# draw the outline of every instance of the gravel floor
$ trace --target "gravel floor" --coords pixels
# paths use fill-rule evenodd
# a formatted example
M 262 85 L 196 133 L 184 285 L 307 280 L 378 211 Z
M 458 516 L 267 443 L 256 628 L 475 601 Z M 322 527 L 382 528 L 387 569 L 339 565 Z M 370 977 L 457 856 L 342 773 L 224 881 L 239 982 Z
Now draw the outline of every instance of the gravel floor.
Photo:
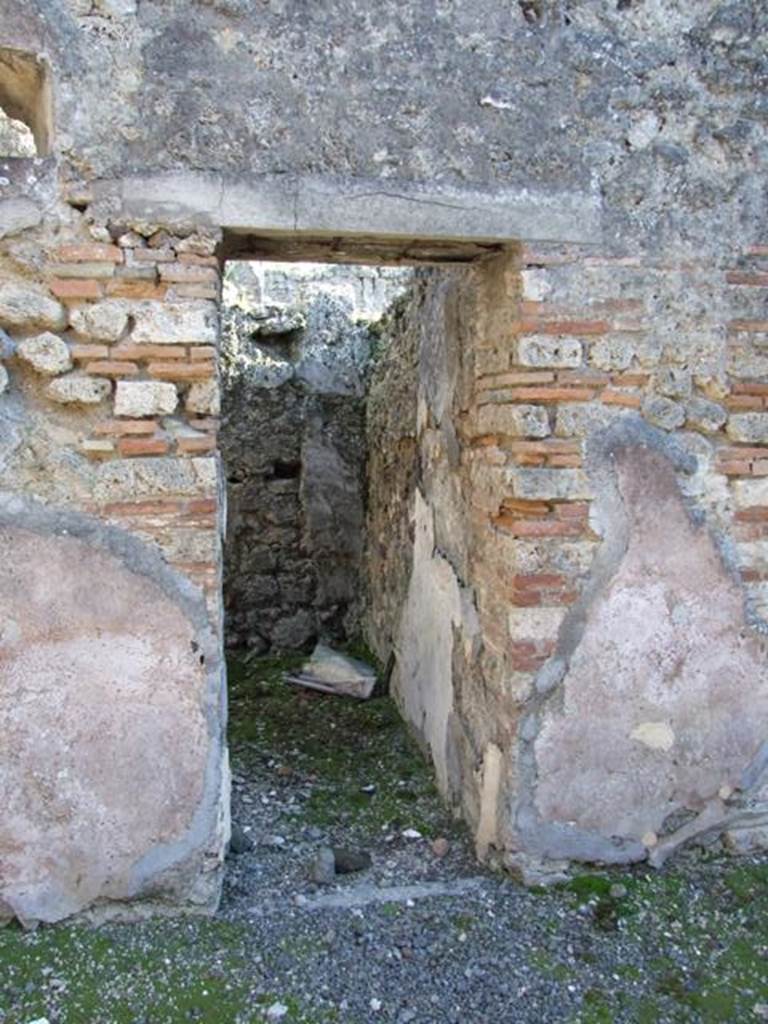
M 232 1024 L 251 1022 L 361 1022 L 497 1024 L 768 1020 L 768 858 L 730 859 L 712 851 L 688 854 L 662 873 L 639 870 L 580 875 L 556 891 L 532 892 L 478 869 L 463 831 L 447 817 L 436 798 L 427 773 L 386 699 L 362 705 L 285 689 L 278 681 L 283 663 L 232 664 L 233 817 L 252 849 L 230 858 L 221 910 L 214 920 L 167 919 L 134 925 L 62 926 L 25 934 L 12 927 L 0 932 L 0 1023 L 27 1024 L 44 1018 L 52 1024 L 161 1024 L 193 1021 Z M 372 866 L 321 885 L 310 880 L 317 854 L 328 845 L 369 852 Z

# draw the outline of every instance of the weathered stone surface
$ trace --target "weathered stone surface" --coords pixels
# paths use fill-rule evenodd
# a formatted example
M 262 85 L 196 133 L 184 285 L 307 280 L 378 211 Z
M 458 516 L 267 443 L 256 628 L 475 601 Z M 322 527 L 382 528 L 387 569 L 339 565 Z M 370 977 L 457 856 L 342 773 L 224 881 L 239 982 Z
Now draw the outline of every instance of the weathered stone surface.
M 519 342 L 518 349 L 518 361 L 523 365 L 538 367 L 573 368 L 581 365 L 583 352 L 581 342 L 578 338 L 570 337 L 553 337 L 534 335 L 526 337 Z
M 105 463 L 97 467 L 93 492 L 96 500 L 106 503 L 126 501 L 167 495 L 212 497 L 216 494 L 218 485 L 218 473 L 215 459 L 211 457 L 181 458 L 164 457 L 156 458 L 149 457 Z
M 734 440 L 761 444 L 768 442 L 768 413 L 753 412 L 755 413 L 746 413 L 732 414 L 729 418 L 726 428 L 727 435 Z
M 217 903 L 221 855 L 226 837 L 216 826 L 222 792 L 222 776 L 210 672 L 218 673 L 210 635 L 202 636 L 201 608 L 173 591 L 171 579 L 141 560 L 140 545 L 100 546 L 66 534 L 79 526 L 74 520 L 57 536 L 55 513 L 49 514 L 48 533 L 33 528 L 44 521 L 12 501 L 0 508 L 0 722 L 6 742 L 0 786 L 4 808 L 0 830 L 0 902 L 26 923 L 59 920 L 104 900 L 146 899 L 153 905 L 187 903 L 209 911 Z M 157 663 L 169 668 L 159 681 Z M 199 649 L 213 662 L 203 666 Z M 12 522 L 23 517 L 27 527 Z
M 477 427 L 479 432 L 540 439 L 550 435 L 549 413 L 545 407 L 521 404 L 490 404 L 482 406 L 478 413 Z
M 148 303 L 133 310 L 135 324 L 131 336 L 131 342 L 139 344 L 162 344 L 177 345 L 181 344 L 214 345 L 218 342 L 218 326 L 216 310 L 212 303 L 199 304 Z
M 686 404 L 686 424 L 705 433 L 716 433 L 725 423 L 727 419 L 727 414 L 724 408 L 715 402 L 696 396 Z
M 643 857 L 641 841 L 647 834 L 663 835 L 682 811 L 694 816 L 718 801 L 721 786 L 737 786 L 763 743 L 768 694 L 764 685 L 765 655 L 757 639 L 744 634 L 744 600 L 705 529 L 691 524 L 669 462 L 660 454 L 634 446 L 619 453 L 617 464 L 620 507 L 611 517 L 604 551 L 610 552 L 613 537 L 626 533 L 628 546 L 610 557 L 619 560 L 602 568 L 603 586 L 585 611 L 586 627 L 575 637 L 560 697 L 545 708 L 535 746 L 535 809 L 542 823 L 559 826 L 559 832 L 531 826 L 531 839 L 556 851 L 559 834 L 561 849 L 595 856 L 597 848 L 587 836 L 602 836 L 606 857 Z M 616 836 L 629 843 L 622 855 Z
M 103 401 L 111 394 L 112 386 L 110 381 L 76 374 L 72 374 L 50 382 L 46 390 L 47 395 L 56 402 L 63 404 L 95 405 Z
M 70 323 L 73 329 L 86 340 L 93 341 L 115 342 L 121 338 L 125 331 L 128 323 L 128 314 L 126 303 L 119 300 L 105 300 L 105 301 L 74 307 L 70 314 Z
M 64 373 L 72 368 L 72 361 L 68 345 L 59 336 L 46 332 L 39 335 L 23 339 L 18 345 L 17 352 L 20 359 L 27 363 L 35 370 L 44 375 L 54 376 Z
M 115 415 L 121 417 L 136 418 L 172 414 L 178 405 L 178 394 L 175 384 L 156 381 L 122 381 L 117 382 L 115 400 Z
M 516 497 L 527 499 L 572 499 L 584 499 L 592 496 L 592 489 L 583 470 L 563 468 L 554 469 L 542 468 L 524 468 L 510 471 L 509 476 Z
M 65 328 L 67 321 L 66 313 L 62 305 L 50 297 L 39 287 L 30 283 L 8 281 L 0 285 L 0 326 L 11 329 L 38 329 L 59 330 Z
M 686 416 L 685 408 L 679 403 L 665 397 L 653 395 L 648 397 L 643 401 L 642 410 L 647 420 L 654 425 L 666 430 L 670 430 L 683 425 Z
M 29 228 L 36 227 L 42 221 L 42 213 L 39 206 L 30 199 L 22 197 L 0 200 L 0 239 L 15 235 Z
M 185 407 L 190 412 L 203 415 L 219 415 L 221 410 L 220 386 L 216 380 L 193 382 L 188 390 L 185 401 Z
M 0 394 L 2 394 L 8 389 L 9 385 L 9 376 L 7 370 L 3 364 L 0 364 Z

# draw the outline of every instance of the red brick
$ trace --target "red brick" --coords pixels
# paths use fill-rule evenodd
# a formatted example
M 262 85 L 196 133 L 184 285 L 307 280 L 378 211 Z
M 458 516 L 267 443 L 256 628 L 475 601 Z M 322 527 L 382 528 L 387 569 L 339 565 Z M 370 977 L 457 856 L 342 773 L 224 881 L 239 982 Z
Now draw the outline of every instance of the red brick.
M 732 388 L 733 394 L 762 395 L 761 396 L 768 395 L 768 382 L 753 380 L 741 380 L 733 383 Z
M 211 377 L 215 371 L 215 367 L 206 361 L 198 361 L 194 363 L 168 362 L 149 362 L 148 372 L 151 377 L 162 380 L 176 381 L 201 380 Z
M 169 444 L 167 440 L 162 438 L 122 437 L 118 441 L 118 449 L 120 454 L 127 457 L 136 456 L 142 456 L 161 455 L 166 454 L 169 450 Z
M 94 280 L 62 279 L 54 278 L 50 283 L 50 289 L 53 295 L 62 300 L 100 299 L 103 293 L 101 282 Z
M 216 446 L 216 438 L 212 436 L 192 437 L 186 437 L 180 436 L 177 440 L 177 451 L 187 454 L 209 452 L 215 450 Z
M 167 285 L 141 280 L 115 279 L 106 283 L 106 292 L 109 296 L 119 298 L 161 300 L 165 298 L 167 291 Z
M 186 346 L 176 345 L 137 344 L 126 342 L 113 347 L 110 354 L 115 358 L 126 359 L 136 361 L 185 359 L 187 354 Z
M 218 271 L 210 267 L 184 263 L 162 263 L 158 269 L 161 280 L 170 283 L 195 284 L 218 285 L 219 279 Z
M 200 346 L 191 346 L 189 349 L 189 353 L 191 360 L 195 361 L 202 360 L 216 360 L 217 351 L 214 346 L 208 346 L 202 345 Z
M 58 262 L 69 263 L 106 262 L 115 264 L 123 262 L 123 252 L 119 247 L 101 243 L 82 243 L 60 246 L 54 254 Z
M 638 394 L 607 388 L 599 396 L 599 400 L 602 404 L 621 406 L 629 408 L 640 408 L 642 400 L 641 396 Z
M 555 519 L 516 519 L 511 515 L 502 514 L 492 518 L 493 525 L 515 536 L 523 537 L 578 536 L 582 533 L 584 528 L 582 523 Z
M 732 271 L 726 273 L 726 281 L 730 284 L 746 286 L 768 287 L 768 272 Z
M 728 331 L 732 333 L 742 332 L 751 333 L 763 333 L 768 332 L 768 320 L 734 319 L 727 324 Z
M 522 387 L 510 389 L 509 394 L 509 401 L 514 402 L 587 401 L 593 399 L 596 393 L 594 389 L 579 387 Z
M 725 399 L 723 403 L 728 410 L 763 410 L 763 397 L 752 395 L 731 395 Z
M 128 377 L 138 375 L 139 370 L 137 365 L 132 362 L 109 360 L 87 363 L 85 367 L 85 372 L 94 376 L 119 377 Z
M 523 319 L 520 323 L 520 333 L 527 334 L 570 335 L 594 336 L 607 334 L 611 326 L 604 320 L 566 319 L 553 320 Z
M 107 359 L 109 355 L 109 350 L 108 346 L 99 344 L 74 344 L 70 346 L 70 352 L 72 359 L 77 361 L 82 360 Z

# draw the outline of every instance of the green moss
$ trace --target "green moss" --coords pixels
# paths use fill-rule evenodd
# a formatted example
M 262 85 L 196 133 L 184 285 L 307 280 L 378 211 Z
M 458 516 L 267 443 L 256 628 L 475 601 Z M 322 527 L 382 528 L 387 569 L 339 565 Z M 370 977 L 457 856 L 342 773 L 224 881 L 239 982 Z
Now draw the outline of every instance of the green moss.
M 230 659 L 230 738 L 239 760 L 268 755 L 293 774 L 309 782 L 312 794 L 302 803 L 302 821 L 327 828 L 334 825 L 357 826 L 365 830 L 415 828 L 427 835 L 456 833 L 457 825 L 442 807 L 428 765 L 406 729 L 394 703 L 388 698 L 375 698 L 364 702 L 311 692 L 283 683 L 284 672 L 298 668 L 305 656 L 276 659 Z

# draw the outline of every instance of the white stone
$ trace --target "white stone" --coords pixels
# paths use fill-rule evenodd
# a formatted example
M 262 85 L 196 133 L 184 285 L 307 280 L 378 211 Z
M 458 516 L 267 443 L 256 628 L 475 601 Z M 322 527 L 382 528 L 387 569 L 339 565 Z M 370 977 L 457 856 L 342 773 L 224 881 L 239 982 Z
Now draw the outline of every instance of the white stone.
M 566 607 L 516 607 L 511 610 L 508 617 L 510 634 L 514 637 L 522 639 L 541 640 L 552 640 L 556 639 L 562 621 L 567 611 Z
M 131 341 L 138 344 L 165 344 L 180 345 L 187 344 L 216 345 L 218 338 L 218 328 L 216 308 L 212 302 L 198 305 L 165 303 L 150 303 L 134 311 L 135 326 L 131 336 Z
M 518 360 L 523 365 L 535 367 L 572 368 L 581 366 L 583 350 L 582 342 L 578 338 L 566 336 L 562 337 L 552 337 L 544 335 L 533 335 L 520 340 L 518 348 Z
M 216 380 L 207 380 L 192 383 L 186 397 L 185 403 L 187 411 L 204 415 L 220 415 L 220 390 Z
M 4 365 L 0 364 L 0 394 L 2 394 L 8 389 L 9 385 L 9 376 L 7 370 Z
M 70 323 L 74 330 L 83 337 L 95 341 L 114 342 L 121 338 L 129 321 L 125 303 L 119 300 L 106 300 L 94 304 L 75 307 L 70 314 Z
M 750 479 L 738 480 L 733 483 L 732 490 L 736 507 L 743 508 L 757 506 L 762 506 L 768 504 L 768 476 Z
M 509 471 L 508 478 L 513 488 L 514 496 L 518 498 L 540 500 L 565 500 L 588 499 L 592 497 L 592 491 L 585 473 L 581 469 L 569 468 L 516 468 Z
M 24 339 L 18 344 L 17 353 L 20 359 L 32 366 L 39 373 L 51 376 L 55 376 L 66 372 L 72 368 L 72 362 L 69 349 L 66 343 L 58 336 L 48 332 Z
M 54 330 L 65 329 L 67 321 L 66 312 L 61 304 L 47 295 L 39 286 L 28 283 L 10 281 L 0 285 L 0 326 L 7 328 L 22 329 L 36 328 Z
M 178 403 L 178 396 L 175 384 L 156 381 L 118 381 L 115 400 L 115 416 L 138 418 L 170 414 L 174 412 Z
M 669 725 L 665 722 L 656 722 L 648 721 L 640 724 L 631 732 L 630 737 L 651 749 L 666 751 L 671 749 L 675 740 L 675 734 Z
M 69 375 L 52 381 L 48 386 L 47 391 L 48 396 L 55 401 L 62 404 L 79 404 L 90 405 L 99 403 L 109 396 L 111 392 L 111 383 L 107 380 L 77 375 Z
M 759 412 L 744 413 L 731 415 L 726 426 L 726 432 L 732 440 L 748 442 L 759 444 L 768 442 L 768 414 Z

